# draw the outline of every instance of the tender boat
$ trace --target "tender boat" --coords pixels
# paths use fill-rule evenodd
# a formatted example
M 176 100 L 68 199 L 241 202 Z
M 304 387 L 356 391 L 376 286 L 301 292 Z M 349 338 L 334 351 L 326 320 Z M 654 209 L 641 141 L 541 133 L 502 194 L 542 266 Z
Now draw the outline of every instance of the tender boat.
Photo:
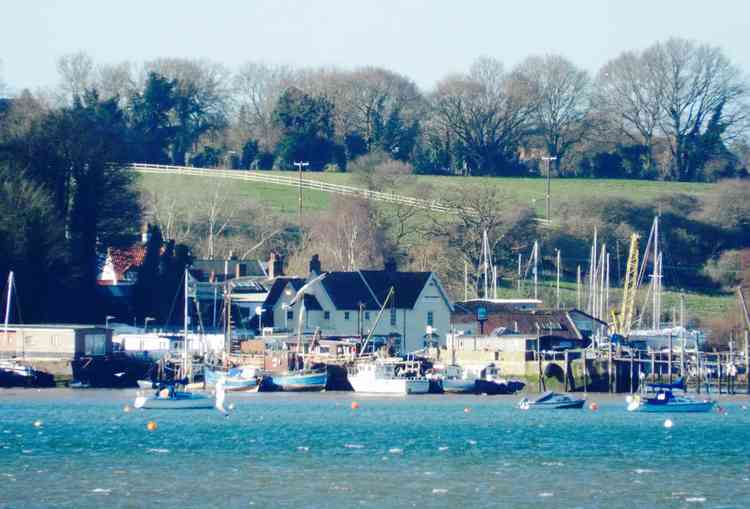
M 251 367 L 246 367 L 232 368 L 227 371 L 214 370 L 210 368 L 204 367 L 203 373 L 206 386 L 215 386 L 219 380 L 223 380 L 226 391 L 246 391 L 258 388 L 258 382 L 259 378 L 257 368 Z
M 714 400 L 695 400 L 686 396 L 677 396 L 670 390 L 660 390 L 652 397 L 643 398 L 639 395 L 627 398 L 628 403 L 627 410 L 633 412 L 670 413 L 702 413 L 711 411 L 716 403 Z
M 79 381 L 73 381 L 69 383 L 69 388 L 74 389 L 80 389 L 89 388 L 92 386 L 88 383 L 83 382 Z
M 368 361 L 360 361 L 348 370 L 348 380 L 355 392 L 374 394 L 391 394 L 395 395 L 426 394 L 429 390 L 429 380 L 419 374 L 418 363 L 405 362 L 400 359 L 376 359 Z
M 581 409 L 585 403 L 585 399 L 574 397 L 566 394 L 562 394 L 549 391 L 543 394 L 534 400 L 530 400 L 524 397 L 518 404 L 519 408 L 523 410 L 538 409 Z
M 278 374 L 271 374 L 271 379 L 272 383 L 283 391 L 320 391 L 326 388 L 327 380 L 327 372 L 324 368 L 323 370 L 306 370 L 290 371 Z

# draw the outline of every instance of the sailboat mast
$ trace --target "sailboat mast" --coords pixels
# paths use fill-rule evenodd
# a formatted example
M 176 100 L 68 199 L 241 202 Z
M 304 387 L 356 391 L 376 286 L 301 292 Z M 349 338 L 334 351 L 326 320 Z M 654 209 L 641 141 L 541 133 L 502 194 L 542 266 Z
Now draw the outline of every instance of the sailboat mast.
M 660 285 L 659 277 L 660 279 L 660 263 L 658 245 L 658 226 L 659 221 L 658 214 L 654 219 L 654 234 L 653 257 L 653 291 L 652 324 L 654 331 L 658 330 L 660 326 L 659 320 L 660 316 L 659 301 Z
M 537 300 L 538 298 L 538 252 L 539 248 L 538 245 L 538 241 L 534 241 L 534 246 L 533 254 L 534 258 L 534 299 Z
M 8 342 L 8 329 L 11 301 L 12 290 L 14 275 L 13 271 L 10 271 L 9 273 L 7 286 L 8 285 L 5 314 L 4 321 L 4 343 L 7 344 Z
M 184 332 L 183 365 L 183 376 L 187 375 L 188 346 L 188 272 L 187 267 L 184 272 Z

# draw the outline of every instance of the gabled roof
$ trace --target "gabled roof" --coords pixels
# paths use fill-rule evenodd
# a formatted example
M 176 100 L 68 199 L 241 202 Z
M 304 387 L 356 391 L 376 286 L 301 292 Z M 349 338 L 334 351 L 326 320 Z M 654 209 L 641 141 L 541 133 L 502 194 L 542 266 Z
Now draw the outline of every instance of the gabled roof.
M 431 272 L 408 272 L 386 271 L 360 271 L 367 283 L 379 302 L 383 303 L 391 287 L 395 288 L 395 307 L 399 309 L 410 309 L 414 307 L 425 286 L 430 278 Z
M 301 278 L 291 277 L 278 277 L 275 278 L 264 303 L 264 307 L 269 308 L 273 308 L 280 297 L 284 289 L 290 283 L 296 292 L 298 290 L 305 284 L 305 280 Z
M 529 336 L 551 336 L 570 339 L 582 339 L 581 335 L 572 320 L 567 310 L 540 310 L 524 311 L 490 303 L 462 303 L 455 305 L 455 309 L 452 315 L 452 321 L 457 324 L 473 323 L 477 322 L 476 308 L 484 306 L 487 311 L 487 319 L 484 324 L 484 331 L 490 332 L 500 329 L 505 329 L 505 334 L 517 334 Z
M 364 282 L 362 276 L 357 272 L 329 272 L 321 282 L 325 290 L 336 308 L 340 310 L 358 310 L 361 303 L 366 310 L 376 310 L 380 308 L 373 294 Z
M 395 290 L 395 307 L 399 309 L 412 309 L 415 305 L 424 288 L 431 276 L 431 272 L 408 272 L 363 270 L 355 272 L 329 272 L 322 281 L 322 285 L 333 302 L 336 308 L 340 310 L 358 310 L 361 303 L 366 310 L 379 310 L 392 286 Z
M 256 260 L 243 260 L 231 259 L 227 260 L 219 259 L 194 260 L 190 268 L 191 275 L 200 281 L 205 282 L 209 280 L 211 273 L 215 275 L 216 281 L 224 281 L 225 268 L 228 280 L 237 277 L 238 266 L 240 270 L 240 275 L 244 277 L 250 276 L 265 277 L 266 273 L 261 263 Z

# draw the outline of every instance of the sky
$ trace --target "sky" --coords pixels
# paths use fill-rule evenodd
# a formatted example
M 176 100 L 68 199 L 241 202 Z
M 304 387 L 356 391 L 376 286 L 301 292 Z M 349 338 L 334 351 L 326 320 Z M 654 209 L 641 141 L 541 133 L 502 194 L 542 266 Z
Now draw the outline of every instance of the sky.
M 303 67 L 334 66 L 348 68 L 373 65 L 384 67 L 408 76 L 427 92 L 448 73 L 465 72 L 478 56 L 492 56 L 511 67 L 528 56 L 550 53 L 562 54 L 591 73 L 625 50 L 638 50 L 675 35 L 719 46 L 746 75 L 750 72 L 750 2 L 739 0 L 517 0 L 513 1 L 401 0 L 215 0 L 209 1 L 131 0 L 117 2 L 72 0 L 13 0 L 2 4 L 0 38 L 0 78 L 12 92 L 55 86 L 58 81 L 56 62 L 61 55 L 81 51 L 89 53 L 97 63 L 112 64 L 127 60 L 136 63 L 159 57 L 209 58 L 235 69 L 246 60 Z

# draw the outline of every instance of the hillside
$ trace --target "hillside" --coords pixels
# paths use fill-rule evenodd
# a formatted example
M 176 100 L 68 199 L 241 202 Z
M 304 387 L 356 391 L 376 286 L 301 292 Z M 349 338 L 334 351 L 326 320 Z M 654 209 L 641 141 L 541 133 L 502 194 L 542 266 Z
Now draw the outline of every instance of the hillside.
M 167 194 L 185 205 L 199 202 L 218 189 L 224 203 L 252 202 L 293 219 L 297 215 L 298 192 L 295 188 L 252 182 L 232 181 L 202 177 L 161 175 L 138 175 L 138 187 L 144 191 Z M 662 195 L 678 193 L 700 196 L 712 189 L 710 184 L 620 180 L 561 179 L 553 180 L 551 189 L 553 209 L 557 206 L 575 203 L 586 197 L 615 198 L 627 198 L 637 202 L 649 202 Z M 544 212 L 545 179 L 416 176 L 409 185 L 393 191 L 406 195 L 437 199 L 461 187 L 469 185 L 496 186 L 503 198 L 503 207 L 532 206 L 541 216 Z M 686 293 L 686 304 L 693 317 L 706 318 L 730 309 L 734 304 L 733 294 L 713 293 Z M 303 204 L 306 214 L 325 211 L 337 197 L 320 191 L 304 190 Z M 349 174 L 319 173 L 305 173 L 303 178 L 337 184 L 357 185 L 356 176 Z M 561 292 L 562 301 L 567 305 L 575 305 L 575 282 L 565 282 Z M 552 288 L 552 275 L 542 275 L 543 297 L 549 304 L 554 305 L 554 292 Z M 679 295 L 677 291 L 666 291 L 664 299 L 665 314 L 678 305 Z M 514 289 L 499 288 L 502 297 L 518 297 Z M 291 177 L 292 172 L 268 172 Z

